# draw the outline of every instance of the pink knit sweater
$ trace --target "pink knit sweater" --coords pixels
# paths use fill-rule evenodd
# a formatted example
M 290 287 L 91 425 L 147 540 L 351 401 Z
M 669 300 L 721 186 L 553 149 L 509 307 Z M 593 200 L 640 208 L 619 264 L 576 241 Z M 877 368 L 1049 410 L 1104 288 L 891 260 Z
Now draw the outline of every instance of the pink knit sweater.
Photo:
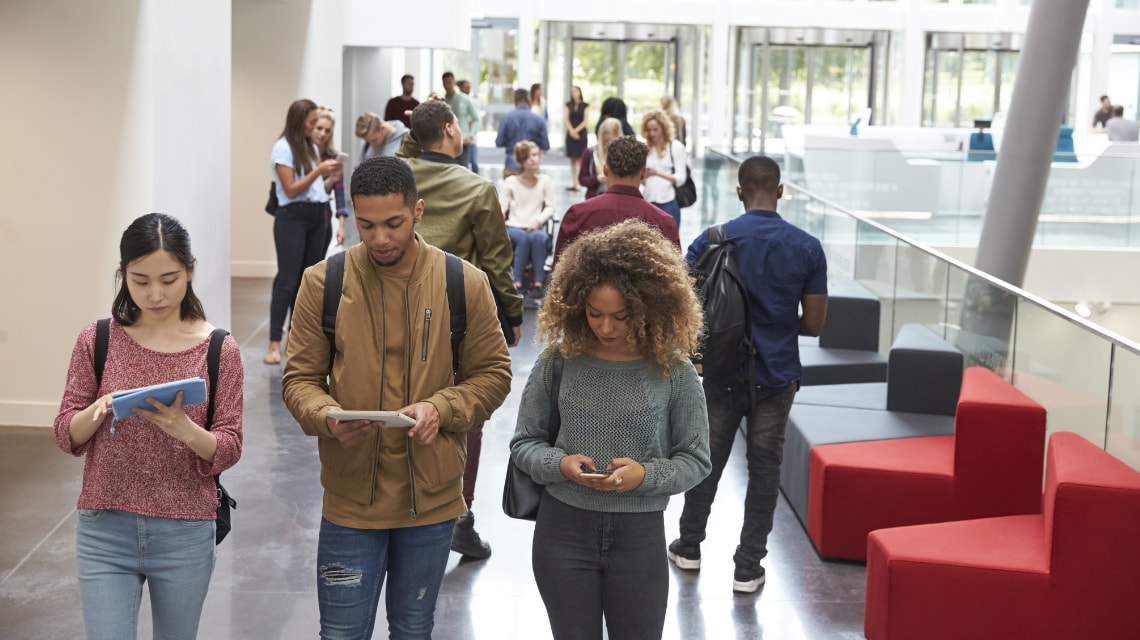
M 121 510 L 147 516 L 193 520 L 214 520 L 217 504 L 215 485 L 212 476 L 234 465 L 240 457 L 242 445 L 243 371 L 239 349 L 233 337 L 227 335 L 221 352 L 212 432 L 218 440 L 214 462 L 203 460 L 186 445 L 173 438 L 143 417 L 133 416 L 116 421 L 114 436 L 110 431 L 112 417 L 109 413 L 88 443 L 72 448 L 68 429 L 73 416 L 107 393 L 194 377 L 209 380 L 206 361 L 209 339 L 190 349 L 176 353 L 161 353 L 144 348 L 135 341 L 112 319 L 106 361 L 101 384 L 97 388 L 94 371 L 95 322 L 87 326 L 78 336 L 69 367 L 67 383 L 54 426 L 57 443 L 62 450 L 75 456 L 86 455 L 82 487 L 77 508 Z M 189 418 L 200 426 L 205 424 L 207 404 L 183 407 Z

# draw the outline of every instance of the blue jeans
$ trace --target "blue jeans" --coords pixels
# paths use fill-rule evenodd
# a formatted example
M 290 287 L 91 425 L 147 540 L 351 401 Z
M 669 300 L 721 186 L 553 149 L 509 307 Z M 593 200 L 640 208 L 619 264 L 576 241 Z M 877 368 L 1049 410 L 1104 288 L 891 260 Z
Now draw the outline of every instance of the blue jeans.
M 680 229 L 681 219 L 681 211 L 678 203 L 675 199 L 671 201 L 663 203 L 654 202 L 652 204 L 671 216 L 677 224 L 678 230 Z
M 281 340 L 287 311 L 291 313 L 301 282 L 304 270 L 323 259 L 327 250 L 331 230 L 325 213 L 328 207 L 327 203 L 301 203 L 287 205 L 278 209 L 274 221 L 274 237 L 277 261 L 277 273 L 274 279 L 271 297 L 269 339 L 275 342 Z
M 546 250 L 547 235 L 544 229 L 529 231 L 521 228 L 507 226 L 508 234 L 514 247 L 514 273 L 515 281 L 525 286 L 529 283 L 524 282 L 525 270 L 528 263 L 532 265 L 532 280 L 534 284 L 541 285 L 544 279 L 544 270 L 547 251 Z
M 478 148 L 477 144 L 473 143 L 469 145 L 470 151 L 470 168 L 473 172 L 477 174 L 479 173 L 478 158 Z
M 567 505 L 547 495 L 542 499 L 533 537 L 532 562 L 536 582 L 546 608 L 555 640 L 601 640 L 603 615 L 611 639 L 618 640 L 659 640 L 662 635 L 667 604 L 669 579 L 665 543 L 663 512 L 635 513 L 613 513 L 584 510 Z
M 151 601 L 154 638 L 167 640 L 196 638 L 201 614 L 215 562 L 214 521 L 195 521 L 143 516 L 123 511 L 80 509 L 76 533 L 78 579 L 86 634 L 90 640 L 118 640 L 135 638 L 143 585 L 148 582 Z
M 744 509 L 743 525 L 734 559 L 736 566 L 754 570 L 767 554 L 767 538 L 772 529 L 774 512 L 777 501 L 786 423 L 798 385 L 794 383 L 778 388 L 754 386 L 754 399 L 749 403 L 749 386 L 744 380 L 717 380 L 705 378 L 703 384 L 708 408 L 712 470 L 709 476 L 686 494 L 680 525 L 681 541 L 687 545 L 697 545 L 705 539 L 707 522 L 718 484 L 730 454 L 741 420 L 746 419 L 746 452 L 748 479 Z
M 317 585 L 322 639 L 364 640 L 372 637 L 381 590 L 387 575 L 386 606 L 389 634 L 391 640 L 431 639 L 435 605 L 449 556 L 455 520 L 449 520 L 436 524 L 394 529 L 367 530 L 342 527 L 322 518 L 319 537 L 317 563 Z

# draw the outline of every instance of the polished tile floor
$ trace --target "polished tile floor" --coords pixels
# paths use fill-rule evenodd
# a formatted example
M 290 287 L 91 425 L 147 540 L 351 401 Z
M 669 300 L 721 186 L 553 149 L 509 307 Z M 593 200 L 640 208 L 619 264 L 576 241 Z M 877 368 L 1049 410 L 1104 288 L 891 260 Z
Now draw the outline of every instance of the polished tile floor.
M 303 435 L 280 400 L 281 368 L 260 363 L 267 339 L 268 279 L 234 279 L 232 332 L 243 349 L 245 370 L 245 446 L 242 461 L 225 475 L 226 485 L 238 501 L 234 532 L 217 550 L 217 565 L 201 622 L 200 638 L 256 640 L 315 638 L 318 634 L 315 561 L 321 494 L 315 441 Z M 708 541 L 703 545 L 704 567 L 699 573 L 670 568 L 670 604 L 664 638 L 691 640 L 732 638 L 793 640 L 861 638 L 865 568 L 861 565 L 821 561 L 798 521 L 781 498 L 767 561 L 767 584 L 757 594 L 744 596 L 731 593 L 732 557 L 741 520 L 745 474 L 742 442 L 738 442 L 714 505 Z M 82 461 L 60 453 L 47 429 L 0 429 L 0 639 L 78 639 L 83 633 L 75 573 L 74 534 Z M 487 425 L 475 505 L 479 532 L 494 546 L 493 556 L 485 561 L 465 561 L 452 554 L 436 609 L 436 639 L 537 640 L 550 637 L 549 625 L 530 570 L 532 524 L 508 519 L 499 509 L 507 447 L 522 390 L 537 351 L 533 344 L 533 311 L 527 311 L 522 345 L 512 350 L 515 377 L 511 396 Z M 682 499 L 674 498 L 666 515 L 667 538 L 675 537 Z M 149 611 L 145 595 L 139 637 L 151 637 Z M 698 232 L 696 216 L 681 228 L 685 244 Z M 549 168 L 552 174 L 565 185 L 566 169 L 556 165 Z M 382 620 L 374 637 L 388 637 Z M 558 200 L 575 197 L 563 190 Z

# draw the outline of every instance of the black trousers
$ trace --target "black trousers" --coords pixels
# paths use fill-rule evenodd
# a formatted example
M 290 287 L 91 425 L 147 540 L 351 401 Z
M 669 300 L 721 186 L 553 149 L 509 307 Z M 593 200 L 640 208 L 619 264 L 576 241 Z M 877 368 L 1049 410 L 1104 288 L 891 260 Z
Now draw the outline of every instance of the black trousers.
M 638 513 L 611 513 L 583 510 L 565 504 L 547 494 L 542 499 L 533 537 L 532 562 L 536 582 L 548 613 L 554 640 L 602 640 L 603 616 L 610 640 L 659 640 L 662 635 L 668 599 L 669 580 L 662 512 Z
M 270 312 L 270 341 L 281 341 L 287 312 L 291 314 L 304 270 L 322 260 L 329 242 L 330 228 L 326 213 L 328 209 L 328 202 L 297 202 L 278 208 L 274 223 L 274 237 L 277 259 L 277 270 L 272 289 Z

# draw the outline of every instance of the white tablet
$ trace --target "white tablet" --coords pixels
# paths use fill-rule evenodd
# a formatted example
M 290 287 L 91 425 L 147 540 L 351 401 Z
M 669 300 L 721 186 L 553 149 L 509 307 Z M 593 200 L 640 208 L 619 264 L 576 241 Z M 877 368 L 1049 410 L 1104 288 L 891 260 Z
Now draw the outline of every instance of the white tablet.
M 395 411 L 346 410 L 336 407 L 328 409 L 327 416 L 339 421 L 369 420 L 383 423 L 382 427 L 411 427 L 416 423 L 415 419 Z

